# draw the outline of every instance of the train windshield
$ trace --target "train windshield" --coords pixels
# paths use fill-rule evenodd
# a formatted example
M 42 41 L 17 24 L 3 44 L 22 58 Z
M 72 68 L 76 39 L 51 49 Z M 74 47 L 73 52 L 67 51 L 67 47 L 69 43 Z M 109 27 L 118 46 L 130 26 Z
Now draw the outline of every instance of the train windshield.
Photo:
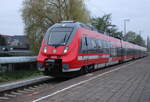
M 48 44 L 54 46 L 66 45 L 67 41 L 68 41 L 73 30 L 73 28 L 69 27 L 54 27 L 56 28 L 52 28 L 48 33 L 49 37 L 48 40 Z

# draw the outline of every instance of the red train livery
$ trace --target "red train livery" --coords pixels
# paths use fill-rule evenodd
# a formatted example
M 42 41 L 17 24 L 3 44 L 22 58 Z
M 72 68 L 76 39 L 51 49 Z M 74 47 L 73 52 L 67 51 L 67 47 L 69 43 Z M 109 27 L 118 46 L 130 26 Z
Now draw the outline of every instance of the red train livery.
M 40 66 L 43 70 L 46 75 L 48 75 L 56 77 L 69 77 L 74 75 L 75 74 L 90 72 L 96 69 L 111 65 L 138 58 L 143 57 L 147 55 L 146 53 L 147 49 L 143 47 L 124 41 L 104 34 L 99 31 L 97 31 L 94 27 L 83 24 L 78 22 L 70 21 L 64 21 L 54 25 L 48 29 L 42 42 L 41 48 L 39 52 L 38 59 L 37 59 L 40 64 Z

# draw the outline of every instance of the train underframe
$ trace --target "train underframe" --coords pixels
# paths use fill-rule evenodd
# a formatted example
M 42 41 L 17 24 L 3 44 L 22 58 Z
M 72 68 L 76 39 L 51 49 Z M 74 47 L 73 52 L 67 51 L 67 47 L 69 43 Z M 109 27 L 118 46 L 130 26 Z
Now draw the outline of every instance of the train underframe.
M 45 61 L 44 70 L 44 75 L 53 76 L 53 77 L 66 78 L 74 77 L 80 75 L 92 72 L 101 68 L 105 68 L 104 67 L 112 65 L 121 63 L 131 60 L 143 57 L 145 56 L 140 56 L 142 57 L 136 57 L 138 58 L 133 57 L 128 59 L 127 61 L 127 59 L 123 61 L 124 60 L 117 60 L 116 63 L 108 64 L 109 63 L 97 64 L 92 64 L 84 66 L 83 65 L 79 71 L 65 72 L 63 72 L 63 67 L 62 60 L 60 59 L 54 59 L 56 60 L 52 59 L 49 59 Z M 104 65 L 99 67 L 100 66 L 97 65 Z
M 49 59 L 45 61 L 44 69 L 43 73 L 44 71 L 44 75 L 53 76 L 53 77 L 57 77 L 62 78 L 60 77 L 67 78 L 74 77 L 78 75 L 79 75 L 79 73 L 80 71 L 65 72 L 63 72 L 63 68 L 62 59 Z

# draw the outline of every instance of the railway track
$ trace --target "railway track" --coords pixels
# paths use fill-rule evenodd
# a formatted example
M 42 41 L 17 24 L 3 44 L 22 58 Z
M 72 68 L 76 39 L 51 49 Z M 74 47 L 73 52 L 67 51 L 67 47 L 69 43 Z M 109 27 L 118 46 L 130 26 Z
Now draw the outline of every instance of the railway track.
M 35 82 L 32 83 L 32 82 L 29 84 L 20 86 L 20 87 L 5 89 L 0 91 L 0 102 L 7 101 L 7 100 L 18 96 L 18 95 L 27 94 L 40 90 L 47 87 L 52 86 L 53 88 L 53 86 L 66 80 L 69 80 L 67 79 L 61 79 L 49 77 L 48 79 L 46 76 L 45 80 L 41 81 L 43 80 Z M 12 87 L 11 85 L 10 87 Z

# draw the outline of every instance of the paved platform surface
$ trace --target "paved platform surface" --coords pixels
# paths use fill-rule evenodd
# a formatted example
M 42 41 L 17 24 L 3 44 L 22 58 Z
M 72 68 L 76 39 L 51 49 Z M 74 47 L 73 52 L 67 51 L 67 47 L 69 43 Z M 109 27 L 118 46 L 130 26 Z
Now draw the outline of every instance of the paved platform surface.
M 93 80 L 87 82 L 83 84 L 77 86 L 68 90 L 61 92 L 51 97 L 49 97 L 39 102 L 150 102 L 150 57 L 148 57 L 141 60 L 139 60 L 134 63 L 134 62 L 130 65 L 117 71 L 112 72 L 103 76 L 97 78 Z
M 12 97 L 8 97 L 9 99 L 2 100 L 2 102 L 150 102 L 150 57 L 145 58 L 115 66 L 109 67 L 106 69 L 101 70 L 85 75 L 75 78 L 63 81 L 58 82 L 54 79 L 47 84 L 36 88 L 32 91 L 28 93 L 24 92 L 18 92 L 16 96 Z

